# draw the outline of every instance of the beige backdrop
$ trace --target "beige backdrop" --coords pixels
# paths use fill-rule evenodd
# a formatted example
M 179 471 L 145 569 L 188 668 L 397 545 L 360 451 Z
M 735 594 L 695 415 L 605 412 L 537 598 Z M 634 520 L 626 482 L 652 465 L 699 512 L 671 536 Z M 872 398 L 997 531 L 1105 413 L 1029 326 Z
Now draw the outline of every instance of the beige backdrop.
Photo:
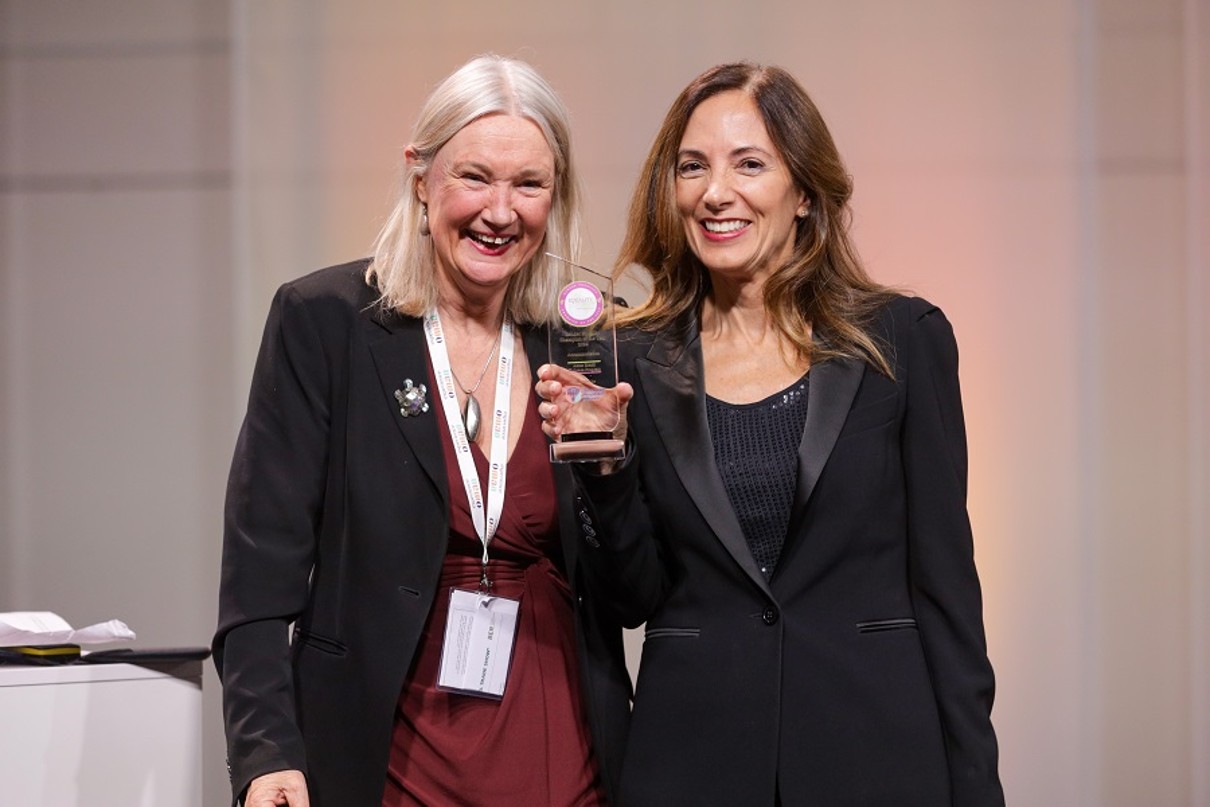
M 1210 2 L 1206 0 L 782 0 L 744 3 L 617 0 L 608 3 L 361 0 L 0 1 L 0 610 L 54 609 L 77 624 L 120 616 L 150 645 L 205 644 L 213 627 L 224 479 L 267 303 L 277 283 L 326 264 L 364 255 L 395 190 L 394 174 L 418 103 L 437 81 L 472 55 L 490 50 L 531 60 L 558 88 L 572 110 L 587 201 L 587 259 L 608 266 L 619 243 L 629 189 L 667 103 L 696 72 L 740 57 L 786 66 L 802 80 L 823 111 L 856 179 L 855 234 L 874 276 L 925 295 L 945 309 L 959 334 L 971 453 L 971 506 L 999 693 L 995 713 L 1010 804 L 1078 806 L 1210 805 L 1210 539 L 1207 534 L 1207 257 L 1210 252 Z M 221 804 L 225 780 L 214 675 L 208 677 L 205 804 Z

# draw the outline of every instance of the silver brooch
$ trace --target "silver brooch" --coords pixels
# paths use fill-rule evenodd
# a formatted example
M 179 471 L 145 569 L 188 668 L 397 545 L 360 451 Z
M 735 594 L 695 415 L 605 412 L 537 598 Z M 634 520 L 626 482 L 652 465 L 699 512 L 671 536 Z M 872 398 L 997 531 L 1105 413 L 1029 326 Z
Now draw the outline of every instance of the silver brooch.
M 405 418 L 419 415 L 428 411 L 429 406 L 425 399 L 427 389 L 424 384 L 415 385 L 411 379 L 405 379 L 404 387 L 394 391 L 394 396 L 400 407 L 400 413 Z

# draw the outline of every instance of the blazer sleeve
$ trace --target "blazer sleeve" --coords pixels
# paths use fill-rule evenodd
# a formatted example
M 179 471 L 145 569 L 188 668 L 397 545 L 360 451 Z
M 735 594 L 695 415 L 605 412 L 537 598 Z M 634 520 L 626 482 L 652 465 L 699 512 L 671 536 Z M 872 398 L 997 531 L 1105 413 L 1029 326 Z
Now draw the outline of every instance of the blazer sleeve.
M 587 505 L 588 517 L 600 525 L 582 551 L 580 561 L 590 593 L 596 602 L 624 627 L 637 628 L 651 616 L 662 601 L 667 584 L 658 544 L 640 481 L 641 473 L 637 445 L 632 441 L 628 446 L 628 458 L 613 474 L 601 475 L 585 468 L 577 468 L 578 497 Z
M 946 740 L 954 806 L 1004 804 L 997 768 L 997 741 L 990 721 L 995 679 L 987 655 L 983 626 L 981 592 L 973 557 L 973 543 L 966 505 L 967 483 L 967 451 L 958 375 L 958 352 L 951 325 L 940 310 L 919 300 L 913 300 L 906 367 L 908 388 L 902 439 L 908 502 L 908 533 L 912 598 Z
M 315 552 L 325 482 L 329 420 L 329 373 L 321 334 L 297 292 L 288 285 L 281 288 L 272 303 L 254 373 L 246 416 L 237 442 L 227 488 L 218 626 L 213 643 L 214 660 L 223 686 L 223 706 L 233 792 L 238 796 L 255 777 L 279 769 L 307 770 L 303 743 L 297 721 L 288 629 L 305 607 Z

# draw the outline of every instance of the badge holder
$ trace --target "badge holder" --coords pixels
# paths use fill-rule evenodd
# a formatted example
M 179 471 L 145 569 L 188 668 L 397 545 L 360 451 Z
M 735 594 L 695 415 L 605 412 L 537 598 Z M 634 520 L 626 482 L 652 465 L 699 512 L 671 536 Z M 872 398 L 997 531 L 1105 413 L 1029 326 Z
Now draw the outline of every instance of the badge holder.
M 437 682 L 437 689 L 497 700 L 503 699 L 515 641 L 519 601 L 489 594 L 485 591 L 474 591 L 454 588 L 451 594 Z

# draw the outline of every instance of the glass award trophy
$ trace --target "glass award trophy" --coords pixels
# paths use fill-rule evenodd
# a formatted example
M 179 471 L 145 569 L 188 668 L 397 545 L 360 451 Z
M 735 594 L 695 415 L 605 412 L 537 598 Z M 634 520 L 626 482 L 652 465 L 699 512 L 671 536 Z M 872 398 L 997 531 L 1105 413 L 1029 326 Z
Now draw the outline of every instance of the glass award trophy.
M 560 438 L 550 448 L 550 460 L 554 463 L 586 462 L 623 459 L 625 455 L 624 441 L 613 436 L 621 417 L 615 387 L 617 383 L 616 335 L 613 314 L 614 299 L 612 278 L 547 252 L 549 257 L 567 264 L 570 280 L 562 286 L 556 300 L 556 315 L 549 331 L 549 361 L 568 372 L 560 396 L 553 401 L 559 409 Z

